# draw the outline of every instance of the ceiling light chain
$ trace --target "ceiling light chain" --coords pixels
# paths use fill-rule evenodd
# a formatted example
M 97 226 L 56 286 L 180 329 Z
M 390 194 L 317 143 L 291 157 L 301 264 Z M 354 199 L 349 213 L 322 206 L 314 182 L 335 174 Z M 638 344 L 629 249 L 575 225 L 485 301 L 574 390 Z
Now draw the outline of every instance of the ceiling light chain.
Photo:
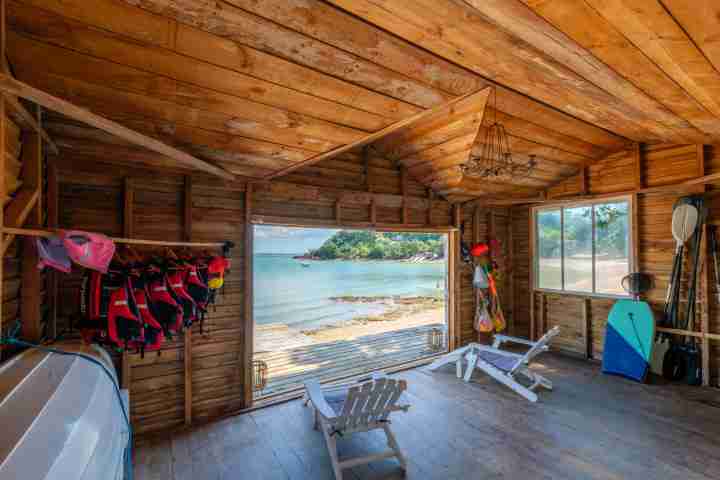
M 479 128 L 471 149 L 469 161 L 459 166 L 462 174 L 470 177 L 491 178 L 501 178 L 508 179 L 516 177 L 528 176 L 533 171 L 537 164 L 536 155 L 530 155 L 527 163 L 523 164 L 514 161 L 510 149 L 508 136 L 503 125 L 497 121 L 497 88 L 493 86 L 493 123 L 484 131 L 484 138 L 481 138 L 482 128 Z M 480 155 L 474 154 L 479 147 Z

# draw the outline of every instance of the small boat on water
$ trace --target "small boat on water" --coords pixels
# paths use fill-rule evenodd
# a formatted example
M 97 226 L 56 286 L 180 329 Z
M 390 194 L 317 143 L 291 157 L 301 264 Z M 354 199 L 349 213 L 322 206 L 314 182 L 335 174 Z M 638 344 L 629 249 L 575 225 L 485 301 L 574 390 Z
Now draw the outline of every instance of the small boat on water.
M 29 480 L 92 479 L 121 480 L 124 474 L 124 457 L 130 433 L 121 407 L 128 411 L 127 391 L 122 391 L 123 407 L 116 392 L 117 380 L 111 358 L 100 347 L 83 345 L 79 343 L 61 343 L 52 345 L 59 350 L 76 352 L 92 358 L 104 364 L 112 374 L 112 379 L 96 364 L 75 355 L 64 355 L 33 349 L 28 350 L 10 360 L 0 367 L 0 423 L 4 427 L 0 438 L 0 478 Z
M 301 266 L 305 268 L 309 268 L 310 266 L 310 264 L 305 262 L 301 262 Z

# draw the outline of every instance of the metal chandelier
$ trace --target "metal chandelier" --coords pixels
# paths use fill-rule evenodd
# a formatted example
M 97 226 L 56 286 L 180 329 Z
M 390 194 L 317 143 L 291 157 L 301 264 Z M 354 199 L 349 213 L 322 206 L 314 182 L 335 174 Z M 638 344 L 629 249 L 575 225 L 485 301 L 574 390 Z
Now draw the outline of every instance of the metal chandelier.
M 493 87 L 493 123 L 483 132 L 483 128 L 479 128 L 471 149 L 469 161 L 459 166 L 462 174 L 471 177 L 505 179 L 528 176 L 532 172 L 536 165 L 535 155 L 530 155 L 528 161 L 523 164 L 514 161 L 510 150 L 508 136 L 503 125 L 497 121 L 497 88 Z M 480 155 L 475 154 L 480 149 Z

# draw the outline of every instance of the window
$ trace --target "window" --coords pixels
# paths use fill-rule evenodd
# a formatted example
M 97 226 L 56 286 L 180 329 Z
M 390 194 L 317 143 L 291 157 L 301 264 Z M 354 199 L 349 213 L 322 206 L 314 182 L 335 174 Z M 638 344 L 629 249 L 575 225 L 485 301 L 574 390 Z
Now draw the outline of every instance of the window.
M 536 254 L 535 259 L 535 286 L 540 289 L 615 295 L 624 294 L 620 280 L 631 271 L 630 250 L 630 199 L 616 199 L 607 201 L 535 209 Z

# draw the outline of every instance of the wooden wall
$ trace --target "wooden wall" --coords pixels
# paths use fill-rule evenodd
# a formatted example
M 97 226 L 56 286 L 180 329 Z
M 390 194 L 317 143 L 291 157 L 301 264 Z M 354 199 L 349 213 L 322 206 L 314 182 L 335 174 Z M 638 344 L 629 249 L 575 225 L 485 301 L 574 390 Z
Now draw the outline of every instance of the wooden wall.
M 672 206 L 677 199 L 687 194 L 706 192 L 710 223 L 720 224 L 720 197 L 717 183 L 673 186 L 702 176 L 720 172 L 720 150 L 717 145 L 655 145 L 639 147 L 635 150 L 616 154 L 586 169 L 585 173 L 572 178 L 550 189 L 548 193 L 551 200 L 592 198 L 615 193 L 634 193 L 636 205 L 635 224 L 636 229 L 637 271 L 651 274 L 655 281 L 654 287 L 645 297 L 655 310 L 661 312 L 669 279 L 675 245 L 671 231 Z M 559 324 L 564 329 L 556 345 L 562 350 L 593 359 L 601 360 L 605 326 L 608 312 L 614 301 L 610 299 L 571 294 L 544 293 L 535 291 L 533 315 L 539 332 Z M 692 330 L 717 335 L 720 331 L 720 316 L 715 289 L 715 273 L 707 261 L 699 278 L 708 289 L 700 288 L 698 313 Z M 705 338 L 707 382 L 717 386 L 717 378 L 720 373 L 720 344 L 713 338 Z
M 361 226 L 379 225 L 400 227 L 405 216 L 407 224 L 447 226 L 452 222 L 451 205 L 440 199 L 429 199 L 425 189 L 396 169 L 390 161 L 371 157 L 368 170 L 361 155 L 348 155 L 342 159 L 300 170 L 284 181 L 252 184 L 250 217 L 246 217 L 246 183 L 232 184 L 175 170 L 158 171 L 131 164 L 117 164 L 129 151 L 107 144 L 79 151 L 73 148 L 78 139 L 58 139 L 62 149 L 61 155 L 52 161 L 58 170 L 60 214 L 60 227 L 102 232 L 109 235 L 156 240 L 233 241 L 232 271 L 226 281 L 225 292 L 205 323 L 203 336 L 194 325 L 189 342 L 182 336 L 166 343 L 160 356 L 149 352 L 143 359 L 134 353 L 118 359 L 123 381 L 130 389 L 131 411 L 136 433 L 142 434 L 201 422 L 240 410 L 247 406 L 246 371 L 246 323 L 245 244 L 246 220 L 261 223 L 285 222 L 289 224 L 335 226 L 338 214 L 342 225 Z M 76 314 L 80 271 L 62 278 L 60 286 L 60 318 L 65 327 Z M 190 215 L 185 214 L 186 191 L 190 196 Z M 116 150 L 119 158 L 111 157 Z

